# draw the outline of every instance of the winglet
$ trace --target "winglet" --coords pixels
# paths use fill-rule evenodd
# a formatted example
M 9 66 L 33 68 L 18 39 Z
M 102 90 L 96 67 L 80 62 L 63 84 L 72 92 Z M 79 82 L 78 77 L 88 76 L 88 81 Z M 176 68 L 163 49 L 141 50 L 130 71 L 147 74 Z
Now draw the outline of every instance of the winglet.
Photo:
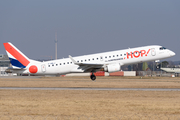
M 73 59 L 71 55 L 69 55 L 69 57 L 72 61 L 74 64 L 78 65 L 78 63 Z

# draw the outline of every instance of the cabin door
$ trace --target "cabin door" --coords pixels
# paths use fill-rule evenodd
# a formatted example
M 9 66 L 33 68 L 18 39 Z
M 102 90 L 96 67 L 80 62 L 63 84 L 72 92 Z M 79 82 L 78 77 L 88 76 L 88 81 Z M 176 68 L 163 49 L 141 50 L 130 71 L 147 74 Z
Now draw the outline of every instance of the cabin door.
M 41 67 L 42 71 L 42 72 L 46 72 L 46 67 L 44 63 Z
M 152 48 L 151 51 L 152 56 L 155 56 L 156 54 L 155 48 Z

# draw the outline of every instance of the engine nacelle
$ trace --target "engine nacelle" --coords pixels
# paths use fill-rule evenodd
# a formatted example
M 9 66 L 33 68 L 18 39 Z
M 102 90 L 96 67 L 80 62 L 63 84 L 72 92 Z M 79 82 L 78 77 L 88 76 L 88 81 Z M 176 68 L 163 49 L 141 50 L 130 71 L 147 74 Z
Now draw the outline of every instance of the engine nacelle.
M 113 64 L 107 65 L 104 69 L 104 71 L 111 73 L 111 72 L 115 72 L 120 71 L 121 67 L 119 63 L 115 63 L 117 64 Z

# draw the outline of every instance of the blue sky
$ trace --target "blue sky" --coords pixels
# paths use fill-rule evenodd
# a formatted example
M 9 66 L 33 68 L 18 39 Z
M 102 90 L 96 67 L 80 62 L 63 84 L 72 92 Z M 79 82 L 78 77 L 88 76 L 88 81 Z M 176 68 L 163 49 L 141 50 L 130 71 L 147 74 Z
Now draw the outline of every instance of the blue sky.
M 57 32 L 58 44 L 58 58 L 68 57 L 68 55 L 76 56 L 94 53 L 104 52 L 114 50 L 124 49 L 130 47 L 136 47 L 148 45 L 161 45 L 175 52 L 177 56 L 167 59 L 170 60 L 176 61 L 180 60 L 180 20 L 180 0 L 151 0 L 149 1 L 141 0 L 67 0 L 2 0 L 0 2 L 0 54 L 6 54 L 3 45 L 4 42 L 11 42 L 27 56 L 32 59 L 48 59 L 51 55 L 54 59 L 55 53 L 54 43 L 55 37 L 55 32 Z

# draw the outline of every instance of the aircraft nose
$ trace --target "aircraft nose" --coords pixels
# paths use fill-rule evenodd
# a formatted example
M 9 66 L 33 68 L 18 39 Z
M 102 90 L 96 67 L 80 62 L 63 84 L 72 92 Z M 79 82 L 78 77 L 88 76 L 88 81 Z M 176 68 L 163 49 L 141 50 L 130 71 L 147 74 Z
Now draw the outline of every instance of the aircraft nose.
M 170 56 L 175 56 L 176 54 L 172 51 L 169 52 Z

